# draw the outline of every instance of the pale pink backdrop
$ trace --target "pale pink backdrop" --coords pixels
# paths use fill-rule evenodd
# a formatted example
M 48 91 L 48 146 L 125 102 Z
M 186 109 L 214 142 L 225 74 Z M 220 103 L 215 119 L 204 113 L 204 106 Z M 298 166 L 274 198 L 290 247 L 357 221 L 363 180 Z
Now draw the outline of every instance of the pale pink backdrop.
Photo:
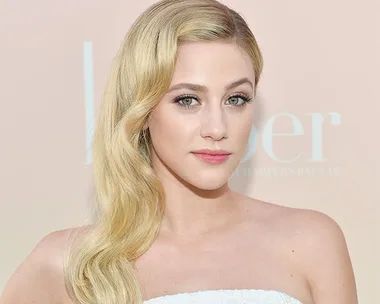
M 379 182 L 380 78 L 380 2 L 367 0 L 362 1 L 324 0 L 317 1 L 223 0 L 245 17 L 255 34 L 263 53 L 265 63 L 263 77 L 260 83 L 256 122 L 257 133 L 252 133 L 251 152 L 231 179 L 231 187 L 253 197 L 288 206 L 316 209 L 329 215 L 337 221 L 345 232 L 356 276 L 360 303 L 380 303 L 378 291 L 380 263 L 379 258 Z M 134 19 L 154 1 L 83 0 L 79 1 L 21 1 L 2 0 L 0 4 L 0 68 L 1 131 L 0 270 L 0 292 L 11 274 L 44 235 L 52 231 L 90 222 L 89 209 L 92 201 L 91 164 L 89 145 L 108 70 L 121 41 Z

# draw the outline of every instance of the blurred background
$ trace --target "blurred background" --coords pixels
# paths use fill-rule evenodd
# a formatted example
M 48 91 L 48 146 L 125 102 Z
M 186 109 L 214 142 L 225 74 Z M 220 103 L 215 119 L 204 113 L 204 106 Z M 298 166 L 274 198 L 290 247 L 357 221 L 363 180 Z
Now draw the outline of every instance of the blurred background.
M 264 71 L 259 85 L 256 121 L 251 136 L 248 153 L 230 180 L 231 187 L 249 196 L 286 206 L 319 210 L 335 219 L 345 233 L 356 277 L 360 303 L 379 303 L 380 237 L 379 131 L 380 127 L 380 1 L 368 0 L 359 1 L 327 0 L 313 1 L 225 0 L 220 1 L 242 14 L 254 33 L 264 56 Z M 106 0 L 58 1 L 38 0 L 34 1 L 0 0 L 0 134 L 1 138 L 0 209 L 0 293 L 11 275 L 43 236 L 53 231 L 90 223 L 93 198 L 91 143 L 96 117 L 110 65 L 124 36 L 134 20 L 154 1 L 142 0 L 136 1 Z

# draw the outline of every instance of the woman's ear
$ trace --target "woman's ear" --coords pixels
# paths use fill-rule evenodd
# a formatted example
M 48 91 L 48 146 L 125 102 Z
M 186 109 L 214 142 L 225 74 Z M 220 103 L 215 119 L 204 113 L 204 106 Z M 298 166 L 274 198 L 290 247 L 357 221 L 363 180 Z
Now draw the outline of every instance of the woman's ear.
M 148 121 L 146 121 L 144 125 L 143 130 L 144 131 L 149 128 Z
M 146 119 L 144 125 L 143 129 L 144 131 L 149 128 L 149 124 L 152 114 L 151 112 Z

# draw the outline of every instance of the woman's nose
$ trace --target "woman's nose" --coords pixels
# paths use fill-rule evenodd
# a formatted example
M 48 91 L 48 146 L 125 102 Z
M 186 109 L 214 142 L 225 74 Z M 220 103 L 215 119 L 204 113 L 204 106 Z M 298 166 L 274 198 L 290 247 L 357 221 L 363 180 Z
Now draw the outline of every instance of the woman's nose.
M 218 109 L 214 108 L 207 111 L 203 117 L 203 119 L 201 127 L 201 136 L 204 137 L 209 137 L 213 139 L 214 140 L 219 140 L 223 138 L 223 137 L 227 137 L 227 124 L 225 116 L 225 114 L 221 108 L 219 107 Z

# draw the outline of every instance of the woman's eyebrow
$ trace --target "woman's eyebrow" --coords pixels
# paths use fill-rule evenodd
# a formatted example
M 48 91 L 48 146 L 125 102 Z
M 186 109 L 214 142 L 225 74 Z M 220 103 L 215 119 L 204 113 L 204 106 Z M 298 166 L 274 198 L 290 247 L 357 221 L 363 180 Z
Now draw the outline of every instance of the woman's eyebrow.
M 203 85 L 188 83 L 179 83 L 177 84 L 172 86 L 167 92 L 168 93 L 172 91 L 184 88 L 190 89 L 190 90 L 198 92 L 206 92 L 208 91 L 207 87 L 203 86 Z M 253 85 L 251 81 L 246 77 L 245 77 L 233 82 L 225 87 L 226 91 L 238 86 L 244 83 L 248 83 L 253 89 Z

